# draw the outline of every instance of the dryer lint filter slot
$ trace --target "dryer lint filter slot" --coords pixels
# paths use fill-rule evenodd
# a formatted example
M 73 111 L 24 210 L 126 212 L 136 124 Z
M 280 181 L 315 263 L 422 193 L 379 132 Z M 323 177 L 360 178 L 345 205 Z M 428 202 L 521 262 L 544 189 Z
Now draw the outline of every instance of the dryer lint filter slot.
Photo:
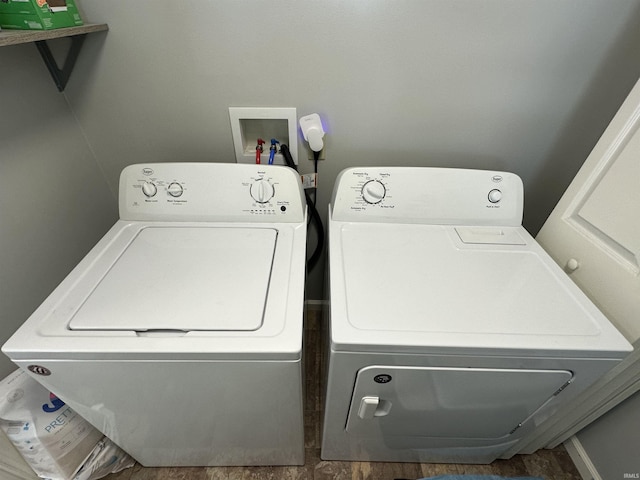
M 461 241 L 466 244 L 488 244 L 511 245 L 526 245 L 525 241 L 519 233 L 514 229 L 510 229 L 498 227 L 486 227 L 475 226 L 471 227 L 454 227 Z

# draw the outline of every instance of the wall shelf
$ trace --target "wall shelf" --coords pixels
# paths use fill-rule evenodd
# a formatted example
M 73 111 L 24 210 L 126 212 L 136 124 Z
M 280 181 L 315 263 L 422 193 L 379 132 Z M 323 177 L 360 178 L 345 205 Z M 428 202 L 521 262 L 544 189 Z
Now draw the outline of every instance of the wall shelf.
M 28 43 L 34 43 L 43 59 L 53 78 L 59 91 L 63 91 L 72 71 L 80 51 L 85 38 L 87 34 L 102 31 L 108 30 L 108 24 L 87 24 L 82 26 L 64 28 L 49 30 L 4 30 L 0 31 L 0 47 Z M 49 40 L 70 37 L 72 42 L 61 70 L 58 66 L 52 55 L 47 42 Z

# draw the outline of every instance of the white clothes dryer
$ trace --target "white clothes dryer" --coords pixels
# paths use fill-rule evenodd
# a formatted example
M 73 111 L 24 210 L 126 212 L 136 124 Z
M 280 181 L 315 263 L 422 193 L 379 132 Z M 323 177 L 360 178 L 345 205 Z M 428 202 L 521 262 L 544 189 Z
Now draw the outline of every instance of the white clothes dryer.
M 273 166 L 194 163 L 161 163 L 128 166 L 121 174 L 119 196 L 120 219 L 50 296 L 3 346 L 3 352 L 145 466 L 280 465 L 304 463 L 302 356 L 303 310 L 306 238 L 306 208 L 300 180 L 292 169 Z
M 521 226 L 523 203 L 523 184 L 516 175 L 503 172 L 437 168 L 347 168 L 337 179 L 329 209 L 329 302 L 328 367 L 321 457 L 326 460 L 421 462 L 490 463 L 532 432 L 564 403 L 576 397 L 630 352 L 632 347 Z

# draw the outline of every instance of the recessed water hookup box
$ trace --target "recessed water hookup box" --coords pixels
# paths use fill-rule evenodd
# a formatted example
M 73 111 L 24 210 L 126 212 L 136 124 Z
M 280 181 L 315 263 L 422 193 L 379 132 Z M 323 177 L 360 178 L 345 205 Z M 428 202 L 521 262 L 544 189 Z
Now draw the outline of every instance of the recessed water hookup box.
M 261 163 L 268 164 L 271 139 L 275 138 L 279 143 L 288 145 L 294 161 L 298 165 L 297 150 L 297 121 L 296 108 L 270 108 L 248 107 L 229 107 L 229 114 L 233 138 L 235 154 L 237 163 L 256 163 L 256 147 L 259 138 L 265 142 L 263 146 L 264 150 L 261 157 Z M 285 165 L 284 158 L 278 151 L 274 158 L 274 164 Z

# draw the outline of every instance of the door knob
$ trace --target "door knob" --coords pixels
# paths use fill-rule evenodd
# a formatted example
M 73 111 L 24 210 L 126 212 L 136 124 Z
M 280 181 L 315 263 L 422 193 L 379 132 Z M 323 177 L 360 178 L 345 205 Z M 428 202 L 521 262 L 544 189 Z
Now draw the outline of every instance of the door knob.
M 567 262 L 565 266 L 565 271 L 570 274 L 577 270 L 580 266 L 580 264 L 578 260 L 574 258 L 570 258 Z

